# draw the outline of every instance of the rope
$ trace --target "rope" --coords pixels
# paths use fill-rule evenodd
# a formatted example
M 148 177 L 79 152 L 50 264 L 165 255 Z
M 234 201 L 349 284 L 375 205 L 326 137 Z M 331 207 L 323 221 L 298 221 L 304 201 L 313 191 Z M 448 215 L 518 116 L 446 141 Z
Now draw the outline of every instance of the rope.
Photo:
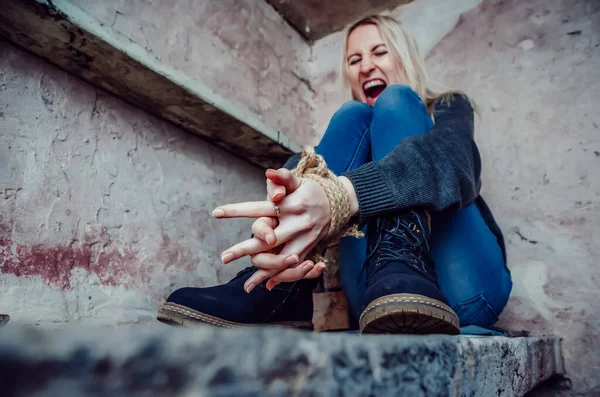
M 331 218 L 328 234 L 306 257 L 314 261 L 314 263 L 326 261 L 322 254 L 332 240 L 348 236 L 361 237 L 364 235 L 358 228 L 357 224 L 347 226 L 352 216 L 350 199 L 347 191 L 342 183 L 338 180 L 333 172 L 329 170 L 325 161 L 322 156 L 316 154 L 312 147 L 306 147 L 303 151 L 302 156 L 296 168 L 291 171 L 294 176 L 315 180 L 322 187 L 326 194 L 330 205 Z

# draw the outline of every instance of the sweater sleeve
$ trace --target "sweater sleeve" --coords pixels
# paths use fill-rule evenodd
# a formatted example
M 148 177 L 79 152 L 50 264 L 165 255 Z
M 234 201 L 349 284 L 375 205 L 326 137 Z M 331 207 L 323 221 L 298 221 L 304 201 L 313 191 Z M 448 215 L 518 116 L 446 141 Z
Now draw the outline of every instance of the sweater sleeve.
M 481 185 L 480 177 L 481 167 L 480 155 L 474 140 L 474 112 L 469 100 L 462 95 L 454 94 L 446 100 L 438 100 L 435 105 L 435 126 L 425 134 L 406 138 L 384 158 L 378 161 L 367 163 L 357 169 L 344 173 L 354 186 L 359 204 L 360 223 L 365 224 L 373 217 L 386 213 L 399 211 L 415 207 L 424 207 L 434 211 L 457 210 L 473 202 L 479 193 Z

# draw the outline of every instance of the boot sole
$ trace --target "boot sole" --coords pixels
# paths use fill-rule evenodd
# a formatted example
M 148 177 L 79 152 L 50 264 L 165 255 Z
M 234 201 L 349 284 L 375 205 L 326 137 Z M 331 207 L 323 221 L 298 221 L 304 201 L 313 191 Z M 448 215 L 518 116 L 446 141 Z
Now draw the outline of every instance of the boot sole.
M 160 307 L 158 311 L 157 320 L 170 325 L 181 326 L 185 327 L 196 328 L 207 325 L 211 325 L 226 328 L 239 328 L 256 327 L 275 326 L 284 327 L 307 330 L 314 330 L 314 325 L 310 322 L 277 322 L 262 324 L 248 324 L 232 322 L 200 312 L 178 304 L 167 302 Z
M 459 319 L 453 310 L 447 305 L 435 299 L 416 294 L 394 294 L 381 297 L 371 302 L 362 313 L 359 322 L 361 333 L 405 334 L 445 334 L 456 335 L 460 333 Z

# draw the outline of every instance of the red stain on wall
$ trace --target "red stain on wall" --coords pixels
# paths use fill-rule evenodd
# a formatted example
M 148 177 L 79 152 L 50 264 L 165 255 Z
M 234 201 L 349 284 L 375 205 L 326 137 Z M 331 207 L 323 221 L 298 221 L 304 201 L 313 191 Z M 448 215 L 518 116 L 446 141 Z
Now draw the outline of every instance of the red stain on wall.
M 147 282 L 147 273 L 142 271 L 136 253 L 126 250 L 122 254 L 115 248 L 106 250 L 102 247 L 95 248 L 94 245 L 73 243 L 51 247 L 40 245 L 27 246 L 23 245 L 14 245 L 10 239 L 0 237 L 0 271 L 5 274 L 13 274 L 19 277 L 40 276 L 46 284 L 51 284 L 63 289 L 71 289 L 70 277 L 72 269 L 83 268 L 98 275 L 101 284 L 114 286 L 119 285 L 129 286 L 132 280 Z
M 61 289 L 71 289 L 71 270 L 81 268 L 97 275 L 101 284 L 110 286 L 141 287 L 148 286 L 151 282 L 151 274 L 156 271 L 158 265 L 165 270 L 173 266 L 183 273 L 194 271 L 199 263 L 199 258 L 191 253 L 188 249 L 171 240 L 168 236 L 163 236 L 155 257 L 145 259 L 141 253 L 131 249 L 120 250 L 111 245 L 111 241 L 103 231 L 100 236 L 95 238 L 88 235 L 81 241 L 74 241 L 68 244 L 48 247 L 44 245 L 24 245 L 16 244 L 8 237 L 0 237 L 0 273 L 12 274 L 18 277 L 41 277 L 46 284 L 55 286 Z

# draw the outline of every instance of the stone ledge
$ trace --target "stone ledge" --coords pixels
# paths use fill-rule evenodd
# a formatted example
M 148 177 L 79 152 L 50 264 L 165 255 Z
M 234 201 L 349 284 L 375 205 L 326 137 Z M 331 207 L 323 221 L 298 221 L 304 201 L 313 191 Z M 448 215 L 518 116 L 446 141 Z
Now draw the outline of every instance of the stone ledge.
M 14 43 L 47 59 L 62 68 L 146 110 L 206 139 L 224 149 L 261 167 L 279 167 L 291 154 L 300 150 L 289 138 L 261 122 L 247 111 L 237 107 L 214 92 L 204 84 L 167 65 L 143 48 L 65 0 L 7 0 L 2 2 L 2 12 L 0 16 L 0 34 Z
M 312 0 L 265 0 L 274 8 L 307 40 L 314 41 L 340 30 L 346 26 L 366 16 L 376 14 L 382 11 L 392 9 L 413 0 L 353 0 L 350 8 L 347 1 L 337 0 L 331 0 L 319 2 Z
M 154 329 L 90 329 L 73 327 L 59 330 L 47 330 L 4 327 L 0 332 L 0 388 L 5 396 L 143 396 L 152 395 L 185 396 L 428 396 L 522 396 L 537 384 L 554 375 L 564 373 L 560 340 L 550 337 L 511 338 L 497 337 L 403 336 L 365 336 L 337 333 L 320 334 L 279 329 L 226 330 L 209 327 L 192 330 L 157 325 Z

